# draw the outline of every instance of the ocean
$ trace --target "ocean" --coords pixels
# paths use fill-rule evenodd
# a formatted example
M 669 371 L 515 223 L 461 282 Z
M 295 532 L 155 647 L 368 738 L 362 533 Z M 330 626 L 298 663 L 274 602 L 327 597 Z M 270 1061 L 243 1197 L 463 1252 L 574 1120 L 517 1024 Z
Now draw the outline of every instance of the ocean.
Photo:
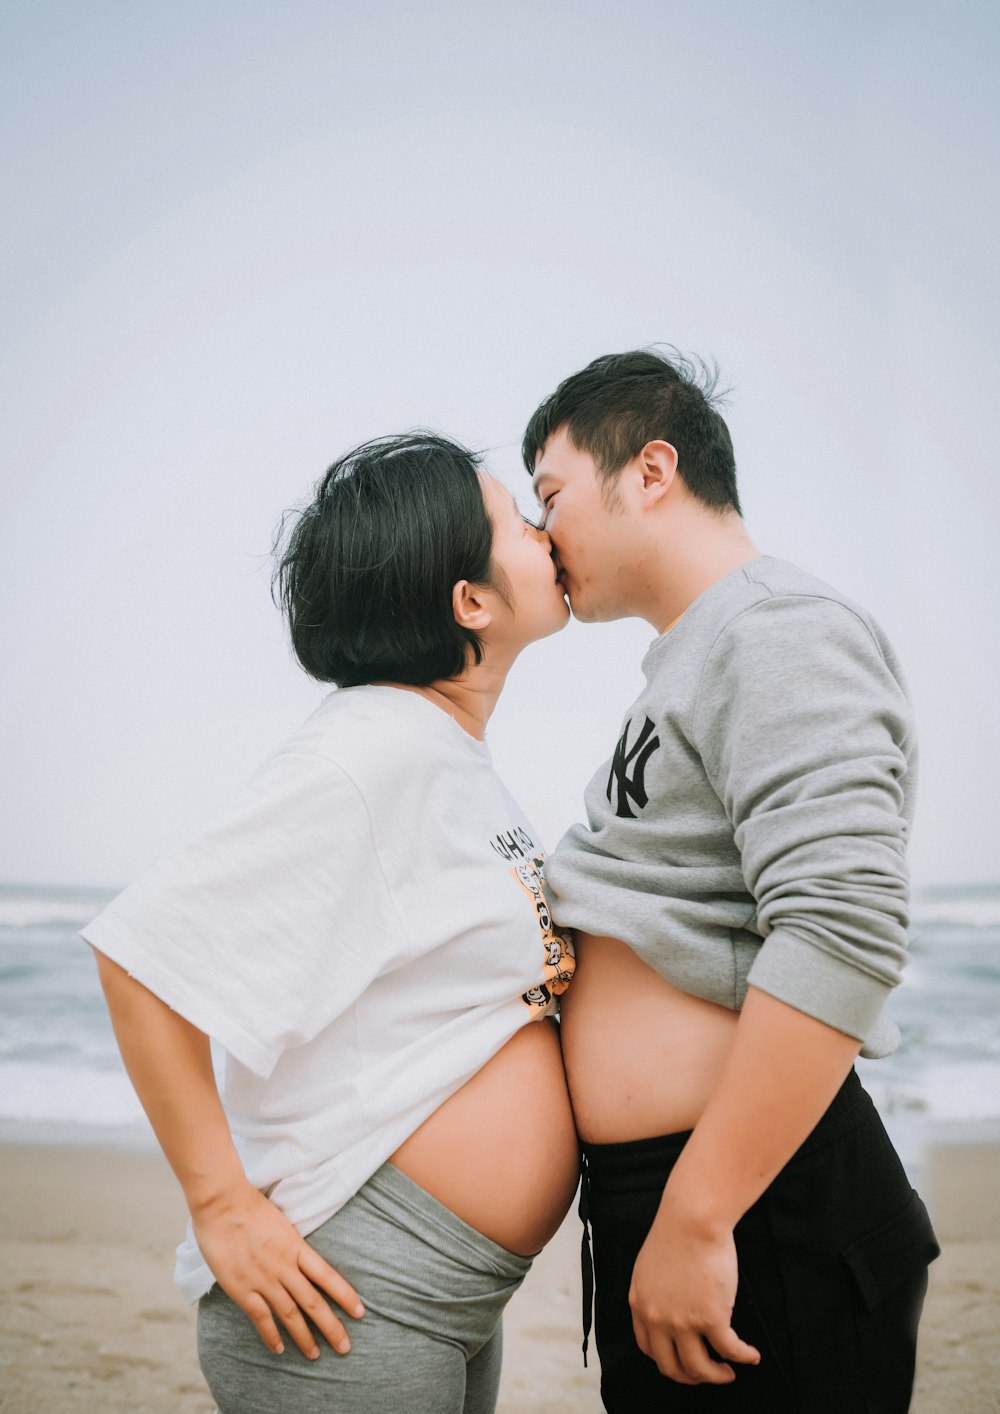
M 144 1146 L 154 1141 L 119 1059 L 90 950 L 76 934 L 113 894 L 99 890 L 0 885 L 0 1140 Z M 900 1049 L 887 1060 L 860 1063 L 861 1074 L 909 1168 L 917 1173 L 925 1143 L 1000 1138 L 1000 884 L 919 892 L 913 909 L 911 954 L 903 985 L 895 991 L 888 1006 L 904 1037 Z

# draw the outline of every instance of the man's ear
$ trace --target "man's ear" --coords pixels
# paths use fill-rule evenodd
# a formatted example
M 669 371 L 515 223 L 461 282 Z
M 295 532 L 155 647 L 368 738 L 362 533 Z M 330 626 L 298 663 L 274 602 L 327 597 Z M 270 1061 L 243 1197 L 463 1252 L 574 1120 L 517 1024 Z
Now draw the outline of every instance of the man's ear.
M 651 504 L 659 501 L 672 485 L 677 474 L 678 456 L 673 445 L 665 441 L 656 440 L 648 443 L 643 447 L 639 457 L 644 499 Z
M 488 586 L 473 584 L 465 579 L 454 584 L 452 595 L 452 604 L 455 621 L 461 627 L 479 634 L 489 627 L 493 616 L 488 604 Z

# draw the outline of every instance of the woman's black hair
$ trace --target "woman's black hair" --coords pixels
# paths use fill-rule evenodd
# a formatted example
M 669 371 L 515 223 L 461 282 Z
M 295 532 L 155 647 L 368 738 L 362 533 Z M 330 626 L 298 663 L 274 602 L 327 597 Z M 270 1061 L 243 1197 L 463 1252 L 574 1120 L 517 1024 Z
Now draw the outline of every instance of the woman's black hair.
M 459 674 L 470 660 L 482 662 L 483 646 L 476 634 L 455 622 L 451 593 L 457 581 L 493 585 L 506 599 L 507 583 L 492 565 L 493 527 L 484 499 L 477 455 L 434 432 L 419 431 L 369 441 L 338 458 L 317 485 L 313 500 L 303 511 L 286 515 L 278 532 L 273 590 L 288 621 L 293 649 L 302 667 L 315 678 L 344 687 L 381 681 L 422 685 Z

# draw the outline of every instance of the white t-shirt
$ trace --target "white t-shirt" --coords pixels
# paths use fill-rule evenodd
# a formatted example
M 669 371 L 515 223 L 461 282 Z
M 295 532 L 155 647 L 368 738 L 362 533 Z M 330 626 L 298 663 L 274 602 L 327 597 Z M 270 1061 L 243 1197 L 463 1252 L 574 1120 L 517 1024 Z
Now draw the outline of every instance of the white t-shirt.
M 418 693 L 369 685 L 334 692 L 252 779 L 237 806 L 194 841 L 170 854 L 117 898 L 82 935 L 224 1048 L 222 1097 L 248 1178 L 275 1202 L 304 1236 L 332 1216 L 420 1124 L 499 1050 L 522 1025 L 551 1011 L 576 966 L 570 939 L 554 930 L 543 895 L 543 856 L 537 838 L 493 770 L 488 749 Z M 196 1300 L 214 1281 L 189 1230 L 178 1254 L 177 1283 L 189 1300 Z

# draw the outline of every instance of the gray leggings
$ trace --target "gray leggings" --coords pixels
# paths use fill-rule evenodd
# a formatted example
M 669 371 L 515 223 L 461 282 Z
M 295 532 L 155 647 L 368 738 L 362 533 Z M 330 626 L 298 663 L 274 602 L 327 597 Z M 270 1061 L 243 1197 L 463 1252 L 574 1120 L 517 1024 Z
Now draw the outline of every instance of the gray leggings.
M 501 1312 L 531 1266 L 531 1259 L 512 1254 L 471 1228 L 389 1163 L 384 1165 L 339 1212 L 310 1235 L 308 1241 L 358 1290 L 367 1310 L 360 1322 L 343 1317 L 353 1347 L 347 1356 L 338 1356 L 320 1336 L 320 1358 L 309 1362 L 288 1339 L 282 1356 L 274 1355 L 265 1347 L 249 1319 L 217 1285 L 198 1304 L 198 1345 L 200 1364 L 220 1414 L 460 1414 L 492 1414 L 495 1408 L 502 1352 Z

